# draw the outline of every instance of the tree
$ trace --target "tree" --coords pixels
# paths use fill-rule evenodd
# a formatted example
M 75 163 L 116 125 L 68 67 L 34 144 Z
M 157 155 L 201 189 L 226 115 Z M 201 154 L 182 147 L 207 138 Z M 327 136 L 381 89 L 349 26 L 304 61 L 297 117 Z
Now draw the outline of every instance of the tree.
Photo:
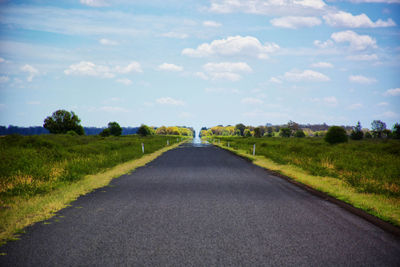
M 353 140 L 361 140 L 363 138 L 364 134 L 362 130 L 362 128 L 360 123 L 359 120 L 356 126 L 355 126 L 351 132 L 350 137 Z
M 297 123 L 290 120 L 287 124 L 287 129 L 288 127 L 291 131 L 292 136 L 298 129 L 299 131 L 299 125 Z
M 110 130 L 110 134 L 116 136 L 120 136 L 122 133 L 122 129 L 118 123 L 116 122 L 109 122 L 108 125 L 108 129 Z
M 365 133 L 365 138 L 370 139 L 372 138 L 372 136 L 370 132 L 369 131 Z
M 255 129 L 254 127 L 254 137 L 260 138 L 262 135 L 261 128 L 260 127 L 256 127 Z
M 104 128 L 106 129 L 102 129 L 104 130 L 98 134 L 103 137 L 107 137 L 111 135 L 110 129 L 109 128 Z
M 244 124 L 240 123 L 236 125 L 235 128 L 240 130 L 240 135 L 243 136 L 244 135 L 244 131 L 246 127 Z
M 165 135 L 167 134 L 167 130 L 165 126 L 160 126 L 162 127 L 157 128 L 156 133 L 158 135 Z
M 372 129 L 372 130 L 374 137 L 381 138 L 382 136 L 383 131 L 386 129 L 386 124 L 383 122 L 379 120 L 375 120 L 371 123 Z
M 251 131 L 250 130 L 246 128 L 245 130 L 244 128 L 243 135 L 245 137 L 251 137 L 252 135 L 251 136 Z
M 345 129 L 339 126 L 331 126 L 325 136 L 324 140 L 330 144 L 334 144 L 346 142 L 348 141 L 348 138 Z
M 305 132 L 304 134 L 303 130 L 298 129 L 295 133 L 294 136 L 300 138 L 304 138 L 305 136 Z
M 287 138 L 291 136 L 291 130 L 289 128 L 285 127 L 283 128 L 281 128 L 279 134 L 281 137 L 287 137 Z
M 393 138 L 398 139 L 400 139 L 400 125 L 399 123 L 395 123 L 393 127 L 393 132 L 392 130 Z
M 268 137 L 272 137 L 273 135 L 273 128 L 270 126 L 268 126 L 267 131 L 268 134 L 267 135 Z
M 76 114 L 73 111 L 69 112 L 65 110 L 58 110 L 54 112 L 53 112 L 52 116 L 48 116 L 44 121 L 43 127 L 47 129 L 50 133 L 55 134 L 64 134 L 68 132 L 69 131 L 73 131 L 77 133 L 79 135 L 84 135 L 84 130 L 82 126 L 80 124 L 80 120 Z
M 142 124 L 139 128 L 137 132 L 137 134 L 141 135 L 142 136 L 148 136 L 152 135 L 152 131 L 150 127 L 146 125 Z

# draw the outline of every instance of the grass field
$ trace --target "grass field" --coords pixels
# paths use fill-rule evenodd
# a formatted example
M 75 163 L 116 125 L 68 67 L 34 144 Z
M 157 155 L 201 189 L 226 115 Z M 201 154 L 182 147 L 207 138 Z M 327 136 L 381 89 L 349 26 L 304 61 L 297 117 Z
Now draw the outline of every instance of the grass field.
M 173 136 L 153 136 L 149 137 L 129 136 L 103 138 L 96 136 L 43 135 L 26 137 L 20 136 L 8 136 L 0 138 L 0 245 L 6 242 L 18 239 L 18 235 L 23 232 L 24 227 L 54 216 L 55 212 L 67 206 L 78 197 L 94 190 L 108 185 L 111 180 L 144 165 L 153 160 L 169 149 L 173 149 L 189 138 Z M 142 153 L 141 143 L 144 143 L 145 153 Z
M 51 191 L 62 183 L 70 183 L 76 181 L 89 174 L 94 174 L 121 163 L 143 156 L 141 144 L 144 143 L 146 155 L 166 146 L 168 140 L 171 145 L 179 141 L 176 136 L 152 136 L 148 137 L 132 136 L 110 137 L 104 138 L 97 136 L 42 135 L 36 136 L 28 136 L 10 135 L 0 138 L 0 205 L 7 205 L 7 198 L 15 196 L 30 196 Z
M 335 145 L 329 145 L 320 138 L 259 138 L 227 137 L 213 137 L 208 139 L 225 147 L 229 145 L 230 149 L 251 157 L 254 143 L 256 147 L 256 157 L 260 156 L 266 160 L 259 160 L 259 164 L 264 167 L 271 168 L 322 191 L 327 192 L 336 197 L 363 209 L 381 218 L 400 226 L 400 140 L 368 140 L 356 141 Z

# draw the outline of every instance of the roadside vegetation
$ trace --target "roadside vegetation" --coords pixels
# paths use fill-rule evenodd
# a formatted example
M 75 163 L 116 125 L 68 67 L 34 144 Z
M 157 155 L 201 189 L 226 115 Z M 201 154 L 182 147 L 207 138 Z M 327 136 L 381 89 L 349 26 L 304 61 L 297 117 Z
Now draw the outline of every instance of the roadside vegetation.
M 269 139 L 268 126 L 265 135 L 257 134 L 257 126 L 252 130 L 248 127 L 243 128 L 243 136 L 239 134 L 240 128 L 233 126 L 232 133 L 238 132 L 236 136 L 226 136 L 214 134 L 203 136 L 210 142 L 254 160 L 264 158 L 263 163 L 259 162 L 264 167 L 276 170 L 298 181 L 301 173 L 308 177 L 300 181 L 354 205 L 395 224 L 400 226 L 400 142 L 398 138 L 399 130 L 398 123 L 393 127 L 393 131 L 387 130 L 381 125 L 371 132 L 371 138 L 365 138 L 359 122 L 352 130 L 348 131 L 341 127 L 333 126 L 324 134 L 324 138 L 318 137 L 302 138 L 299 133 L 302 129 L 293 129 L 290 124 L 280 128 L 281 134 Z M 255 144 L 255 157 L 252 156 Z M 211 128 L 203 131 L 212 131 Z M 256 135 L 264 137 L 257 138 Z
M 156 128 L 143 125 L 138 128 L 138 134 L 121 136 L 122 129 L 117 122 L 110 122 L 107 127 L 98 135 L 85 136 L 84 130 L 77 115 L 64 110 L 58 110 L 44 120 L 44 126 L 51 134 L 24 136 L 17 134 L 7 135 L 0 138 L 0 243 L 11 236 L 16 231 L 32 223 L 48 217 L 54 212 L 62 208 L 77 197 L 96 188 L 107 185 L 110 180 L 146 163 L 167 150 L 173 148 L 193 136 L 192 128 L 178 127 L 163 127 L 175 130 L 157 133 Z

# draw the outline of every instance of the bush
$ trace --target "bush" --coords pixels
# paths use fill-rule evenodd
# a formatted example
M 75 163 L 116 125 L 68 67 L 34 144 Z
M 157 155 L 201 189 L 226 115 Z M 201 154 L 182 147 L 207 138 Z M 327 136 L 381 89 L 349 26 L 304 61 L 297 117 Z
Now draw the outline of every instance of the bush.
M 103 137 L 107 137 L 111 135 L 111 132 L 109 128 L 107 128 L 103 129 L 103 130 L 99 135 Z
M 142 124 L 138 130 L 137 133 L 138 134 L 142 136 L 149 136 L 153 134 L 153 132 L 151 128 L 149 126 Z
M 364 134 L 362 131 L 362 128 L 360 123 L 359 120 L 356 126 L 355 126 L 351 132 L 350 137 L 353 140 L 361 140 L 363 138 Z
M 296 137 L 301 138 L 305 137 L 305 133 L 301 130 L 297 130 L 294 135 Z
M 393 138 L 398 139 L 400 139 L 400 125 L 399 123 L 395 123 L 394 127 L 393 125 L 393 130 L 392 132 Z
M 372 136 L 370 132 L 366 132 L 364 136 L 366 137 L 364 138 L 371 139 L 372 137 Z
M 284 127 L 286 128 L 281 128 L 280 131 L 279 135 L 282 137 L 287 137 L 287 138 L 291 136 L 291 132 L 290 128 Z
M 250 130 L 249 129 L 245 129 L 243 133 L 244 135 L 244 137 L 251 137 L 252 135 Z
M 324 138 L 324 140 L 330 144 L 334 144 L 347 142 L 348 140 L 348 138 L 345 129 L 341 127 L 337 126 L 333 126 L 331 127 L 330 127 L 327 133 Z
M 77 136 L 78 135 L 75 131 L 71 130 L 66 133 L 66 134 L 72 136 Z
M 260 127 L 256 127 L 255 129 L 254 127 L 254 137 L 260 138 L 262 136 L 261 129 Z

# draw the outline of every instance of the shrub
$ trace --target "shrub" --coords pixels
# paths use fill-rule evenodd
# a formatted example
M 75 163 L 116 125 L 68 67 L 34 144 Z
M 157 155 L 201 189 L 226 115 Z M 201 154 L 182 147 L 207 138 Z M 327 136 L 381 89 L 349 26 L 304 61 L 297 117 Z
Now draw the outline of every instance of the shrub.
M 286 127 L 285 128 L 281 128 L 280 131 L 279 135 L 282 137 L 290 137 L 291 135 L 291 129 Z
M 262 136 L 261 129 L 260 127 L 256 127 L 255 129 L 254 127 L 254 137 L 257 137 L 258 138 Z
M 348 140 L 348 138 L 345 129 L 341 127 L 337 126 L 333 126 L 331 127 L 330 127 L 327 133 L 324 138 L 324 140 L 330 144 L 333 144 L 347 142 Z
M 71 130 L 66 133 L 66 134 L 72 136 L 77 136 L 78 135 L 75 131 Z
M 305 137 L 305 133 L 301 130 L 297 130 L 294 135 L 296 137 L 301 138 Z
M 142 124 L 138 130 L 137 134 L 141 135 L 142 136 L 149 136 L 153 134 L 153 132 L 151 128 L 149 126 Z
M 103 129 L 103 130 L 99 135 L 103 137 L 107 137 L 111 135 L 111 132 L 109 128 L 107 128 Z
M 395 123 L 393 127 L 393 131 L 392 132 L 393 138 L 398 139 L 400 139 L 400 125 L 399 123 Z
M 366 132 L 364 136 L 366 137 L 364 138 L 371 139 L 372 137 L 372 136 L 370 132 L 368 132 L 370 131 Z
M 361 125 L 359 121 L 358 122 L 357 124 L 351 132 L 350 137 L 353 140 L 361 140 L 363 138 L 364 134 L 362 131 Z
M 244 135 L 244 137 L 251 137 L 252 135 L 250 130 L 249 129 L 245 129 L 243 133 Z

